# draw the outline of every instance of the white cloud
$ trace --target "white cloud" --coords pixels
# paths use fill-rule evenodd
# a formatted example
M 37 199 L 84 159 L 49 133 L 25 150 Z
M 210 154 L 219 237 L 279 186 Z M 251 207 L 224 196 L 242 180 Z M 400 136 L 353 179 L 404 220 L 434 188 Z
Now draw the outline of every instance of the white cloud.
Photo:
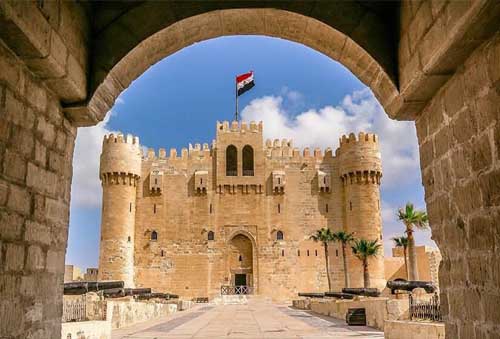
M 301 99 L 302 94 L 286 89 L 278 96 L 267 96 L 255 99 L 241 111 L 243 119 L 249 121 L 264 121 L 264 136 L 272 139 L 292 138 L 296 147 L 331 147 L 335 149 L 338 145 L 338 139 L 343 134 L 363 132 L 373 132 L 379 135 L 384 177 L 382 183 L 383 187 L 393 187 L 419 178 L 419 161 L 416 132 L 413 122 L 394 121 L 389 118 L 368 88 L 346 95 L 339 106 L 326 106 L 318 110 L 312 109 L 307 110 L 295 116 L 291 116 L 286 109 L 287 101 Z
M 72 202 L 71 200 L 72 205 L 78 207 L 100 207 L 102 198 L 102 191 L 99 176 L 99 165 L 103 136 L 112 132 L 106 128 L 107 123 L 112 113 L 107 114 L 105 119 L 97 125 L 92 127 L 83 127 L 78 129 L 74 154 L 73 163 Z

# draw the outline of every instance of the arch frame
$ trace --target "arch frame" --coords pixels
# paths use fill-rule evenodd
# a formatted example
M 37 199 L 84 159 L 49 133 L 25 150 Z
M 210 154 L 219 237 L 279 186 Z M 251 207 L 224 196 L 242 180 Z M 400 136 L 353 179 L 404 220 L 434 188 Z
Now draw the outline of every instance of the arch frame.
M 237 235 L 242 235 L 249 239 L 252 245 L 252 269 L 253 273 L 252 274 L 254 294 L 258 294 L 259 288 L 259 267 L 258 252 L 257 254 L 258 249 L 256 237 L 249 230 L 241 228 L 232 231 L 227 238 L 226 243 L 228 249 L 232 241 Z

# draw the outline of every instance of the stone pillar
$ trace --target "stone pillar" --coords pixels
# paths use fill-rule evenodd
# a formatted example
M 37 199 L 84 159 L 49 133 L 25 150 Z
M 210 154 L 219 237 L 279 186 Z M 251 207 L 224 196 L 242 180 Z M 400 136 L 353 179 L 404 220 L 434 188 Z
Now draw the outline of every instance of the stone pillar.
M 498 259 L 500 254 L 500 36 L 499 33 L 476 49 L 466 61 L 428 104 L 416 122 L 419 143 L 423 183 L 425 187 L 425 196 L 433 238 L 439 246 L 442 256 L 439 274 L 441 303 L 445 318 L 447 338 L 497 338 L 500 331 L 500 267 Z
M 354 134 L 341 137 L 340 146 L 337 152 L 341 177 L 343 182 L 344 210 L 344 231 L 353 232 L 356 239 L 377 240 L 382 245 L 382 227 L 380 209 L 380 182 L 382 174 L 378 137 L 373 134 L 360 133 L 357 138 Z M 369 260 L 369 267 L 371 287 L 383 289 L 386 283 L 384 273 L 384 259 L 383 249 L 381 249 L 378 256 Z M 351 287 L 363 287 L 363 269 L 359 260 L 353 254 L 349 247 L 347 251 Z
M 103 201 L 100 245 L 99 268 L 99 280 L 123 280 L 126 287 L 134 287 L 134 243 L 136 200 L 136 190 L 141 171 L 141 152 L 138 138 L 127 136 L 110 134 L 104 138 L 100 167 L 100 174 L 103 190 Z

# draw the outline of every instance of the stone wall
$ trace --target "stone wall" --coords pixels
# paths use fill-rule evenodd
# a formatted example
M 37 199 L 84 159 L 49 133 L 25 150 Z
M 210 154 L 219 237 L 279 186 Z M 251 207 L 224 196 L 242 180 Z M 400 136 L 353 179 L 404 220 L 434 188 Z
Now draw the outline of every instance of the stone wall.
M 446 318 L 446 333 L 449 338 L 480 338 L 500 332 L 499 289 L 500 266 L 497 259 L 500 254 L 500 233 L 498 227 L 500 220 L 500 33 L 496 35 L 477 49 L 456 73 L 436 95 L 417 120 L 422 175 L 427 206 L 433 237 L 440 249 L 443 258 L 440 267 L 441 306 Z
M 17 338 L 54 338 L 60 336 L 60 322 L 62 310 L 62 286 L 64 275 L 64 260 L 67 241 L 73 152 L 76 129 L 64 116 L 58 99 L 14 54 L 4 43 L 0 41 L 0 301 L 0 337 Z
M 61 339 L 78 339 L 82 338 L 89 339 L 111 339 L 111 323 L 108 321 L 85 321 L 83 322 L 71 322 L 63 323 L 61 331 Z M 52 337 L 55 339 L 56 337 Z
M 408 299 L 371 298 L 363 298 L 358 300 L 315 299 L 311 299 L 309 302 L 295 302 L 293 306 L 304 307 L 316 313 L 333 317 L 345 321 L 347 312 L 349 308 L 365 308 L 366 314 L 367 325 L 384 331 L 384 321 L 402 319 L 408 318 L 408 314 L 409 304 Z
M 445 327 L 443 323 L 431 322 L 424 322 L 402 321 L 389 320 L 385 321 L 384 330 L 384 339 L 428 339 L 430 338 L 435 339 L 445 339 Z
M 130 300 L 111 301 L 107 300 L 107 321 L 111 322 L 111 328 L 114 329 L 130 326 L 137 323 L 157 318 L 171 314 L 177 311 L 177 304 L 173 303 L 142 302 Z

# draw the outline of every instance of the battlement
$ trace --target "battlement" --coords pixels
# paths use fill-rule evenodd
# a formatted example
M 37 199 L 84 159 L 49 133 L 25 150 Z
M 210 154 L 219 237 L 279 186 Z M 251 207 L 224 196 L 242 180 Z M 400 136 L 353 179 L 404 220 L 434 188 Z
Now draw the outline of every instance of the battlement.
M 178 153 L 176 148 L 170 148 L 168 155 L 165 148 L 160 148 L 157 153 L 154 148 L 149 148 L 147 152 L 142 159 L 146 161 L 153 160 L 186 160 L 190 158 L 198 158 L 207 159 L 212 156 L 212 151 L 216 145 L 214 140 L 211 148 L 208 143 L 199 144 L 201 143 L 190 144 L 188 148 L 182 148 L 180 153 Z
M 302 159 L 309 159 L 313 158 L 318 159 L 333 157 L 332 149 L 329 147 L 323 150 L 319 148 L 314 148 L 312 155 L 310 148 L 306 147 L 301 151 L 299 148 L 293 147 L 293 142 L 290 138 L 289 140 L 285 139 L 280 140 L 278 139 L 270 140 L 272 139 L 267 139 L 265 143 L 265 151 L 267 157 L 272 159 L 291 158 L 299 160 Z
M 359 132 L 357 137 L 353 132 L 348 135 L 342 135 L 339 139 L 339 146 L 336 151 L 336 155 L 340 154 L 354 147 L 372 147 L 378 150 L 379 144 L 379 140 L 377 134 L 371 133 Z
M 127 144 L 140 146 L 139 139 L 139 137 L 128 134 L 125 136 L 121 133 L 119 133 L 115 135 L 114 133 L 110 133 L 109 135 L 105 135 L 103 139 L 103 147 L 106 145 L 114 143 L 127 143 Z
M 252 121 L 248 124 L 247 122 L 243 121 L 240 122 L 235 120 L 231 122 L 227 121 L 217 122 L 216 126 L 217 134 L 222 133 L 242 133 L 249 132 L 258 133 L 262 133 L 263 129 L 263 125 L 262 121 L 258 122 Z

